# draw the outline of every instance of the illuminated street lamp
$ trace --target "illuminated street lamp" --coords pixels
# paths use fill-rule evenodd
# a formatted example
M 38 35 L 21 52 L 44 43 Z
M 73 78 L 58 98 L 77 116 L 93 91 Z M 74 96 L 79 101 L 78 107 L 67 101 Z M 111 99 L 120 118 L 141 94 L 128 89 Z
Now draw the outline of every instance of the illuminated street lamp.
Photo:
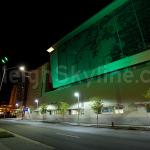
M 17 110 L 19 105 L 17 102 L 16 104 Z
M 3 73 L 0 85 L 0 92 L 2 87 L 2 86 L 5 75 L 7 70 L 9 70 L 14 69 L 19 67 L 14 67 L 6 68 L 5 64 L 3 68 Z M 24 66 L 20 66 L 19 69 L 22 73 L 25 69 L 25 67 Z M 6 62 L 5 61 L 8 61 L 8 58 L 6 57 L 4 57 L 5 59 L 6 60 L 2 59 L 2 63 L 4 61 L 4 65 Z
M 18 108 L 19 104 L 17 103 L 15 104 L 16 108 L 16 118 L 18 113 Z
M 25 72 L 25 66 L 21 66 L 20 65 L 19 70 L 23 72 L 24 70 Z
M 35 99 L 35 103 L 37 104 L 37 109 L 38 107 L 39 100 L 37 99 Z
M 5 66 L 4 69 L 6 70 L 17 69 L 18 67 L 18 70 L 23 72 L 24 70 L 25 72 L 25 66 L 21 65 L 23 66 L 16 67 L 12 67 L 8 68 Z
M 4 64 L 8 62 L 8 58 L 6 56 L 2 58 L 1 59 L 2 64 Z
M 79 122 L 79 112 L 80 114 L 79 105 L 79 101 L 80 103 L 79 99 L 80 95 L 77 91 L 76 93 L 75 91 L 74 96 L 77 97 L 78 103 L 78 124 Z

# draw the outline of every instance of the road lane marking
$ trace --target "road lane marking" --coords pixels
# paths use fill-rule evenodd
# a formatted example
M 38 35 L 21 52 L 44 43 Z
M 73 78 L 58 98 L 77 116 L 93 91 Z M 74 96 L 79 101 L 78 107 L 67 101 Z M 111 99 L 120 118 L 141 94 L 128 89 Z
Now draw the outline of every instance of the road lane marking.
M 25 137 L 15 133 L 8 130 L 4 129 L 6 131 L 21 139 L 28 141 L 34 144 L 42 146 L 46 148 L 48 148 L 52 150 L 56 149 L 55 148 L 55 147 L 50 146 L 35 140 Z
M 57 135 L 61 135 L 70 137 L 75 138 L 81 138 L 78 136 L 72 135 L 61 133 L 56 133 Z

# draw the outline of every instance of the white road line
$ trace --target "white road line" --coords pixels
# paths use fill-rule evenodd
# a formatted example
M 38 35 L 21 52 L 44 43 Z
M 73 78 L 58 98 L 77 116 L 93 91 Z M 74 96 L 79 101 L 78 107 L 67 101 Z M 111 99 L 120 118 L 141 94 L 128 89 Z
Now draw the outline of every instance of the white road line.
M 4 129 L 6 131 L 21 139 L 28 141 L 34 144 L 36 144 L 42 146 L 46 148 L 48 148 L 52 150 L 56 149 L 55 148 L 51 146 L 44 144 L 38 141 L 33 140 L 31 139 L 17 134 L 8 130 Z
M 62 133 L 56 133 L 57 135 L 61 135 L 70 137 L 75 138 L 81 138 L 78 136 L 70 135 Z

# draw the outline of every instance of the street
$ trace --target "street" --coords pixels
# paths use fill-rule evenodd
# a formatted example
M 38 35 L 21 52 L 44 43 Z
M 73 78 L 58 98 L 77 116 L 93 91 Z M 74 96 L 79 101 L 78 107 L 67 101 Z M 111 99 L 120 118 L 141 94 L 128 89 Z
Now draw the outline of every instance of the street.
M 126 130 L 119 130 L 103 128 L 83 127 L 67 125 L 58 124 L 54 124 L 38 122 L 33 122 L 17 120 L 0 120 L 0 128 L 2 128 L 21 136 L 34 140 L 46 145 L 51 146 L 58 150 L 91 150 L 117 150 L 115 149 L 125 150 L 129 149 L 136 150 L 149 150 L 150 146 L 150 131 L 146 131 Z

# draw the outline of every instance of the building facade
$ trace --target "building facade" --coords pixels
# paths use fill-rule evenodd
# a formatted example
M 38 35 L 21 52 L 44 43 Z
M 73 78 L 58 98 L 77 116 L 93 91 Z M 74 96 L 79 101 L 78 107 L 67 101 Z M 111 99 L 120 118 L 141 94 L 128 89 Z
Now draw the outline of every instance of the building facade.
M 149 20 L 150 14 L 150 0 L 141 1 L 143 0 L 116 0 L 95 15 L 55 44 L 52 48 L 56 49 L 50 54 L 51 71 L 50 72 L 52 88 L 47 90 L 45 87 L 41 86 L 43 93 L 39 98 L 40 98 L 41 103 L 46 103 L 48 106 L 47 119 L 53 120 L 62 118 L 57 113 L 57 109 L 54 104 L 59 101 L 64 101 L 70 104 L 68 111 L 65 116 L 66 121 L 77 121 L 78 106 L 77 99 L 74 95 L 76 91 L 80 93 L 80 102 L 79 106 L 80 110 L 80 121 L 88 123 L 96 123 L 96 116 L 91 108 L 90 99 L 93 97 L 99 97 L 103 102 L 103 106 L 101 114 L 99 114 L 100 118 L 100 123 L 109 124 L 113 122 L 116 124 L 125 124 L 146 125 L 150 124 L 149 106 L 149 101 L 145 99 L 144 95 L 150 86 L 150 37 L 149 39 L 150 28 Z M 44 75 L 42 79 L 45 86 L 47 84 L 47 77 Z

